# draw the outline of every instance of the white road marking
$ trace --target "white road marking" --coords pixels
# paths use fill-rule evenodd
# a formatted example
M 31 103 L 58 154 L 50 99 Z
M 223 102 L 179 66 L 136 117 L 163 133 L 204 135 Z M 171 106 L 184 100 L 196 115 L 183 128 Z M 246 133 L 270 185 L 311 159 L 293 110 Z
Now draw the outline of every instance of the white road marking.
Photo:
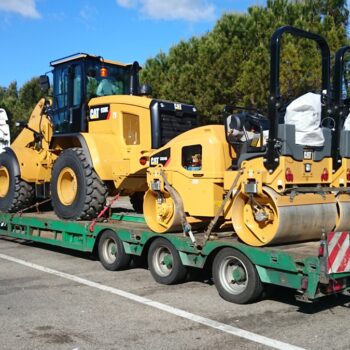
M 47 273 L 54 275 L 94 288 L 120 296 L 125 298 L 166 312 L 183 318 L 224 332 L 236 336 L 277 349 L 286 350 L 304 350 L 302 348 L 263 336 L 235 327 L 207 318 L 164 304 L 112 287 L 98 283 L 73 275 L 62 272 L 26 261 L 2 254 L 0 254 L 0 258 L 9 261 L 22 265 Z

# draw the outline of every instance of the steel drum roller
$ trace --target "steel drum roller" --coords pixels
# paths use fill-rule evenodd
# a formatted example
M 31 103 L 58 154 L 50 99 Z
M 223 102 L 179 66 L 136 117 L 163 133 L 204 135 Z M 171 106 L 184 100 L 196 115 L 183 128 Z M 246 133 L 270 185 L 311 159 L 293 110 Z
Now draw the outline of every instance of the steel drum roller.
M 173 231 L 179 231 L 182 229 L 181 220 L 181 209 L 176 203 L 167 191 L 161 194 L 163 199 L 159 200 L 157 193 L 150 190 L 148 190 L 144 197 L 144 203 L 143 208 L 146 224 L 155 232 L 160 233 L 164 233 Z M 178 193 L 173 193 L 173 196 L 178 196 Z
M 271 244 L 275 244 L 304 241 L 320 238 L 323 231 L 330 231 L 335 227 L 337 220 L 337 205 L 335 197 L 332 193 L 323 196 L 319 194 L 298 194 L 294 198 L 280 195 L 267 186 L 263 187 L 264 196 L 256 197 L 253 202 L 254 210 L 249 202 L 249 197 L 241 192 L 234 198 L 232 209 L 232 224 L 237 234 L 242 241 L 253 246 L 262 246 Z
M 347 194 L 340 194 L 336 197 L 338 208 L 338 213 L 339 213 L 336 227 L 333 231 L 349 231 L 350 229 L 350 196 Z

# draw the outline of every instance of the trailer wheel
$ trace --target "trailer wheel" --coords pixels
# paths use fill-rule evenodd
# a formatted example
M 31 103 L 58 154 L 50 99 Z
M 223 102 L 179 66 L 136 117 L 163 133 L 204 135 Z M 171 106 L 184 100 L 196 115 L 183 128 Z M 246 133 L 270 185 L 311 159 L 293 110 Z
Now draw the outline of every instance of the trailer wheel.
M 103 232 L 99 240 L 98 247 L 98 254 L 100 261 L 104 267 L 108 270 L 115 271 L 127 268 L 130 264 L 131 256 L 125 252 L 122 242 L 115 232 L 111 230 L 107 230 Z
M 57 216 L 64 219 L 91 220 L 96 217 L 103 208 L 106 200 L 107 191 L 106 187 L 89 164 L 82 148 L 72 148 L 64 151 L 62 153 L 56 161 L 53 167 L 51 185 L 52 205 Z
M 185 278 L 187 273 L 187 269 L 182 263 L 179 254 L 175 248 L 167 239 L 163 238 L 157 238 L 151 245 L 148 254 L 148 265 L 151 273 L 156 282 L 167 285 L 174 284 L 181 282 Z
M 234 249 L 230 248 L 224 248 L 215 257 L 212 270 L 214 282 L 220 296 L 227 301 L 239 304 L 243 304 L 251 302 L 259 298 L 263 291 L 263 286 L 260 280 L 259 276 L 255 267 L 245 255 Z

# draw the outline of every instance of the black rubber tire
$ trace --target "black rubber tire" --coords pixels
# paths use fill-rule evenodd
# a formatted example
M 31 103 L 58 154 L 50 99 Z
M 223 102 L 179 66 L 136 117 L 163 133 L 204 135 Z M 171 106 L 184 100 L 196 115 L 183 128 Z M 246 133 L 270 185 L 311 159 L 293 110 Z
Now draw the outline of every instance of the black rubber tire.
M 19 175 L 16 174 L 15 168 L 12 157 L 9 153 L 5 152 L 0 154 L 0 167 L 4 167 L 7 171 L 10 179 L 9 184 L 8 192 L 2 197 L 0 197 L 0 211 L 7 212 L 16 212 L 24 209 L 28 207 L 33 204 L 35 198 L 34 193 L 34 186 L 21 179 Z
M 142 214 L 143 212 L 143 208 L 144 194 L 146 193 L 142 192 L 134 192 L 130 197 L 130 201 L 132 205 L 135 212 L 138 213 Z
M 257 271 L 255 267 L 245 255 L 238 251 L 232 248 L 223 248 L 215 257 L 212 268 L 213 280 L 220 296 L 227 301 L 238 304 L 244 304 L 252 302 L 258 299 L 262 294 L 263 290 L 263 286 L 261 282 Z M 236 282 L 233 283 L 233 277 L 227 269 L 233 267 L 231 266 L 239 267 L 244 273 L 245 280 L 240 284 Z
M 115 232 L 111 230 L 104 231 L 99 239 L 98 246 L 98 253 L 99 259 L 104 268 L 108 270 L 113 271 L 121 270 L 126 268 L 130 266 L 131 256 L 128 254 L 126 254 L 122 242 Z M 115 253 L 112 252 L 111 249 L 115 249 Z
M 98 215 L 103 208 L 106 201 L 107 193 L 107 189 L 104 183 L 103 183 L 89 164 L 86 158 L 84 151 L 80 148 L 73 148 L 63 151 L 54 164 L 52 173 L 51 186 L 52 206 L 57 216 L 64 219 L 85 220 L 90 220 L 98 216 Z M 57 182 L 61 171 L 68 167 L 73 171 L 77 180 L 77 194 L 72 204 L 66 205 L 60 201 L 57 191 Z
M 161 237 L 154 240 L 151 245 L 148 252 L 148 263 L 149 269 L 155 281 L 161 284 L 168 285 L 174 284 L 182 282 L 185 278 L 187 274 L 187 267 L 182 264 L 178 251 L 175 248 L 167 239 Z M 165 255 L 169 256 L 172 262 L 170 266 L 165 266 L 164 260 L 160 261 Z

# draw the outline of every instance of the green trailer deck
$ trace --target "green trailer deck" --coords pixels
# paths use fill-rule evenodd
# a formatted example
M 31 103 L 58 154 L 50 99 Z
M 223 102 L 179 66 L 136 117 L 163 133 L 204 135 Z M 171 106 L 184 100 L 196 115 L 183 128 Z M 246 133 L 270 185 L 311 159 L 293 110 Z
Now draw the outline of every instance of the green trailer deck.
M 203 233 L 195 233 L 196 240 L 204 244 L 195 244 L 181 233 L 156 234 L 148 229 L 141 216 L 126 214 L 115 214 L 106 222 L 97 222 L 92 229 L 90 221 L 66 221 L 59 219 L 51 212 L 46 213 L 14 214 L 0 213 L 0 236 L 39 242 L 86 252 L 97 252 L 102 265 L 109 270 L 118 270 L 128 267 L 132 258 L 147 258 L 150 271 L 157 282 L 165 284 L 179 283 L 185 276 L 189 267 L 201 269 L 208 268 L 212 270 L 214 282 L 219 293 L 226 300 L 238 303 L 251 302 L 260 296 L 265 284 L 273 284 L 294 289 L 299 300 L 312 301 L 328 294 L 340 293 L 347 294 L 350 288 L 350 267 L 340 272 L 329 271 L 329 260 L 327 237 L 323 234 L 322 239 L 318 241 L 282 245 L 270 247 L 253 247 L 239 242 L 232 232 L 217 232 L 211 239 L 206 241 Z M 348 242 L 350 234 L 346 232 Z

